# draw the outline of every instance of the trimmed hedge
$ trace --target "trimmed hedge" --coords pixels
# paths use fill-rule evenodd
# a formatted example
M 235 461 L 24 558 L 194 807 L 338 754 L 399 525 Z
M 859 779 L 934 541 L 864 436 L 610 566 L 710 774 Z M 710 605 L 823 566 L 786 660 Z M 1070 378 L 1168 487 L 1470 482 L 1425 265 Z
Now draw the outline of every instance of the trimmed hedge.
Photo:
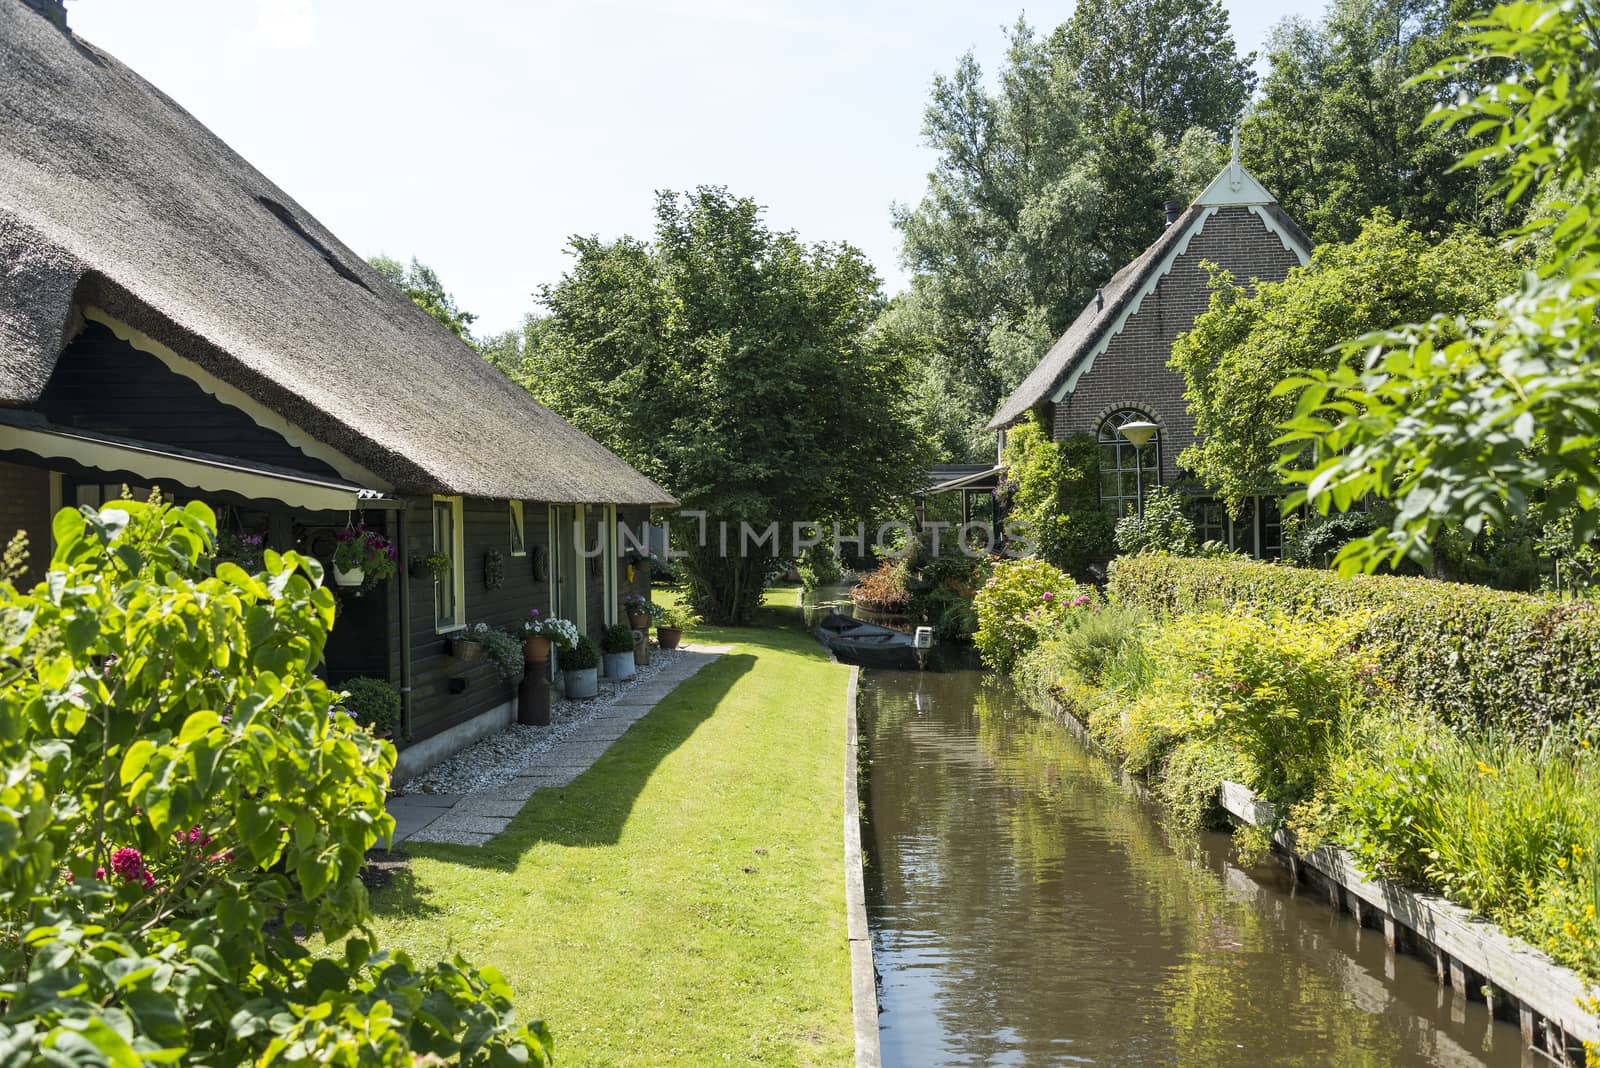
M 1151 555 L 1119 557 L 1111 566 L 1111 600 L 1165 616 L 1222 607 L 1261 615 L 1272 612 L 1334 614 L 1366 610 L 1371 613 L 1355 641 L 1378 657 L 1384 671 L 1407 698 L 1455 726 L 1489 725 L 1533 737 L 1555 722 L 1593 717 L 1600 706 L 1600 605 L 1417 578 L 1376 575 L 1343 578 L 1333 572 L 1222 558 L 1185 558 Z

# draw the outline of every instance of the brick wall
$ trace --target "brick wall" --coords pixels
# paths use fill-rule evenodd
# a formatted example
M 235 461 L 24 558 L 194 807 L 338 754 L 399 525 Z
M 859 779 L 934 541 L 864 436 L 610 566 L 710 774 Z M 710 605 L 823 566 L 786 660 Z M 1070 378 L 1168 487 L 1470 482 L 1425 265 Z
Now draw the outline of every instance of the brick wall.
M 1162 427 L 1161 480 L 1168 483 L 1176 478 L 1178 453 L 1194 441 L 1194 425 L 1183 398 L 1184 384 L 1181 374 L 1167 367 L 1173 342 L 1208 306 L 1210 292 L 1201 262 L 1214 262 L 1232 272 L 1238 280 L 1281 280 L 1300 260 L 1247 208 L 1224 208 L 1209 217 L 1170 270 L 1078 382 L 1074 393 L 1054 407 L 1054 435 L 1058 440 L 1074 432 L 1096 433 L 1105 416 L 1121 408 L 1137 408 L 1147 413 Z
M 0 462 L 0 548 L 7 544 L 20 529 L 27 532 L 30 544 L 28 581 L 37 581 L 42 576 L 51 554 L 49 495 L 49 472 L 43 469 Z

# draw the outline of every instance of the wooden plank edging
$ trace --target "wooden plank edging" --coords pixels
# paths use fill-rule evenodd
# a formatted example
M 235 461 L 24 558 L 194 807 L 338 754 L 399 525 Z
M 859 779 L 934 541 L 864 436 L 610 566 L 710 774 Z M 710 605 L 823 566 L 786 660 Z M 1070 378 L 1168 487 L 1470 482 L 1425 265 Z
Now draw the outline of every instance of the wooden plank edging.
M 858 1068 L 881 1068 L 876 972 L 865 905 L 858 771 L 858 752 L 859 742 L 857 702 L 860 667 L 852 666 L 846 694 L 846 739 L 844 781 L 844 837 L 847 932 L 850 951 L 853 1012 L 856 1054 L 855 1062 Z
M 1400 924 L 1444 955 L 1453 966 L 1473 972 L 1499 993 L 1510 996 L 1563 1029 L 1568 1036 L 1589 1043 L 1600 1042 L 1600 1021 L 1582 1006 L 1590 996 L 1578 974 L 1552 960 L 1534 946 L 1505 932 L 1497 925 L 1440 896 L 1408 890 L 1389 881 L 1369 878 L 1343 849 L 1327 847 L 1300 853 L 1294 832 L 1281 827 L 1272 834 L 1275 844 L 1295 860 L 1313 869 L 1357 899 Z M 1272 826 L 1276 821 L 1276 809 L 1241 784 L 1224 780 L 1218 795 L 1223 808 L 1240 821 L 1257 826 Z

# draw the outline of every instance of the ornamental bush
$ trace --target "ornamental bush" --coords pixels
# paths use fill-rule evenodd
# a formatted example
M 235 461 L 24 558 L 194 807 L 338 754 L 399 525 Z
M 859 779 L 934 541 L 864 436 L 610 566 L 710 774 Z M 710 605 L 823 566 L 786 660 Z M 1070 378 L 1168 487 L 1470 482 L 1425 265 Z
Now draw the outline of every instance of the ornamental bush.
M 375 945 L 361 873 L 366 851 L 394 830 L 383 803 L 395 750 L 335 710 L 337 696 L 315 676 L 335 610 L 316 559 L 264 550 L 262 571 L 251 575 L 232 562 L 211 563 L 217 523 L 207 507 L 114 502 L 99 510 L 61 511 L 53 521 L 56 549 L 45 582 L 27 591 L 0 580 L 0 1063 L 110 1064 L 409 1065 L 422 1060 L 478 1065 L 547 1064 L 552 1047 L 542 1024 L 517 1025 L 507 984 L 491 969 L 475 970 L 462 961 L 420 967 Z M 327 955 L 314 955 L 301 939 L 314 931 L 327 942 Z
M 978 625 L 972 640 L 986 663 L 998 671 L 1009 671 L 1018 658 L 1034 647 L 1044 632 L 1053 630 L 1068 620 L 1070 611 L 1087 603 L 1088 593 L 1063 572 L 1044 560 L 1025 558 L 995 563 L 991 577 L 975 595 L 973 605 Z
M 1402 696 L 1452 726 L 1494 726 L 1528 740 L 1542 736 L 1549 724 L 1573 720 L 1592 721 L 1600 700 L 1600 605 L 1408 577 L 1363 574 L 1344 579 L 1335 573 L 1229 559 L 1188 559 L 1165 556 L 1120 557 L 1111 568 L 1111 600 L 1167 617 L 1222 607 L 1262 616 L 1284 613 L 1329 616 L 1364 610 L 1364 617 L 1351 642 L 1379 662 Z
M 401 698 L 394 686 L 384 680 L 370 677 L 357 677 L 346 680 L 341 687 L 345 694 L 340 702 L 343 709 L 359 724 L 380 735 L 393 731 L 399 722 L 401 711 Z

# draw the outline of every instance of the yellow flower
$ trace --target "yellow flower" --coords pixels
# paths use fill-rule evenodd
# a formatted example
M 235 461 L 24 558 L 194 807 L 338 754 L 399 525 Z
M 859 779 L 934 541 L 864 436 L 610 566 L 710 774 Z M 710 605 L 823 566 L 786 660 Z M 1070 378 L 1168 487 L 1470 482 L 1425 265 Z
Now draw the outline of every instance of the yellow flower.
M 1568 865 L 1568 860 L 1564 857 L 1560 857 L 1557 861 L 1559 869 L 1565 870 Z
M 1492 777 L 1498 774 L 1496 770 L 1482 761 L 1478 761 L 1477 765 L 1480 775 Z

